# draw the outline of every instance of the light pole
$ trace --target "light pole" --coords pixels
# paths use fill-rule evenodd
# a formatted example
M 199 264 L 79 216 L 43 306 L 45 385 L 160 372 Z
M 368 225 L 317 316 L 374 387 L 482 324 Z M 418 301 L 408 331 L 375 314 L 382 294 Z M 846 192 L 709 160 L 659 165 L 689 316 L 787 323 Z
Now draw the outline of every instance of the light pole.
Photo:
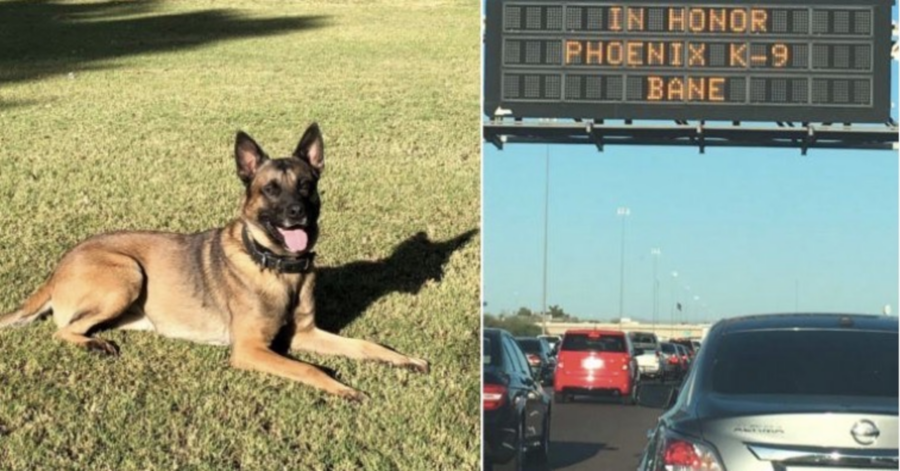
M 657 271 L 658 273 L 658 261 L 661 251 L 659 248 L 652 248 L 651 253 L 654 262 L 653 265 L 653 318 L 652 322 L 655 330 L 658 316 L 659 298 L 659 281 Z
M 547 274 L 548 232 L 549 196 L 549 174 L 550 170 L 549 155 L 549 144 L 546 148 L 545 159 L 545 182 L 544 215 L 544 229 L 543 252 L 543 276 L 542 299 L 542 310 L 543 326 L 542 330 L 544 335 L 548 335 L 547 324 Z
M 676 270 L 671 273 L 672 278 L 671 295 L 670 321 L 671 331 L 670 338 L 674 338 L 675 324 L 675 311 L 677 303 L 676 296 L 675 297 L 678 273 Z
M 698 307 L 700 298 L 698 295 L 694 295 L 693 300 L 694 298 L 693 309 L 698 310 L 699 306 Z M 689 321 L 689 318 L 686 318 L 686 321 Z M 696 312 L 695 315 L 696 317 Z
M 621 237 L 620 268 L 620 286 L 619 309 L 619 324 L 621 325 L 624 314 L 624 264 L 625 242 L 625 223 L 626 219 L 630 214 L 630 209 L 627 207 L 619 207 L 617 210 L 617 216 L 621 217 L 622 223 Z

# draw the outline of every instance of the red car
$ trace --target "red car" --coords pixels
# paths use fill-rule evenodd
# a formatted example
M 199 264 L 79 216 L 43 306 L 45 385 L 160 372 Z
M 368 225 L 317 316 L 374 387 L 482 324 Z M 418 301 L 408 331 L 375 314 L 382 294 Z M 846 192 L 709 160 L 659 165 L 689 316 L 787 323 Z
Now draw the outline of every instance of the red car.
M 603 330 L 570 330 L 565 333 L 559 350 L 554 380 L 554 397 L 557 402 L 567 402 L 577 395 L 609 395 L 622 398 L 623 403 L 633 405 L 636 401 L 639 378 L 639 372 L 630 340 L 624 332 Z
M 681 362 L 684 376 L 689 372 L 691 363 L 692 363 L 692 358 L 689 350 L 683 345 L 676 343 L 675 346 L 678 352 Z

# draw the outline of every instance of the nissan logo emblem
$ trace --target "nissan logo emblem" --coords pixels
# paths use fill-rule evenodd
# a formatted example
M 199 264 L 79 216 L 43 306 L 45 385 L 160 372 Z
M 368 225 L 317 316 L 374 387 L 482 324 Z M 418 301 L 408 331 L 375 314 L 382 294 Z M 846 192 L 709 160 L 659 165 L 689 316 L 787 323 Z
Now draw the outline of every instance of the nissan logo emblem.
M 872 445 L 880 435 L 880 431 L 872 421 L 868 420 L 862 420 L 855 423 L 850 432 L 856 442 L 862 445 Z

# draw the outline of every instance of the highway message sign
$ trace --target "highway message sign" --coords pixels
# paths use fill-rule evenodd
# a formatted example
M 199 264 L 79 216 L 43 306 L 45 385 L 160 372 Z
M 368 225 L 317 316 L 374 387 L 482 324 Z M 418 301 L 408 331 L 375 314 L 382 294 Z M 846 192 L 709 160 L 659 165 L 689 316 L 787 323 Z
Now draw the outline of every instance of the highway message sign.
M 889 117 L 890 90 L 891 2 L 882 0 L 789 2 L 733 0 L 726 2 L 586 2 L 542 0 L 489 0 L 486 7 L 485 40 L 485 114 L 490 117 L 613 119 L 685 119 L 745 121 L 852 122 L 885 122 Z

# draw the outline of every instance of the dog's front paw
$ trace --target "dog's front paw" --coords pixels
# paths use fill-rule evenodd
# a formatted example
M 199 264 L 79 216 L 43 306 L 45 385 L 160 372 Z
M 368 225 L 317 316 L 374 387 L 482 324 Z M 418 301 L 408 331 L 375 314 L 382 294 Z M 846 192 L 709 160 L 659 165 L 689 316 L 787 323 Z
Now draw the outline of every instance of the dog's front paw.
M 405 366 L 411 370 L 420 373 L 428 373 L 430 369 L 429 363 L 425 360 L 413 358 L 410 358 L 408 362 Z
M 84 343 L 84 347 L 90 352 L 98 353 L 106 356 L 115 357 L 119 355 L 119 348 L 115 343 L 100 339 L 92 338 Z

